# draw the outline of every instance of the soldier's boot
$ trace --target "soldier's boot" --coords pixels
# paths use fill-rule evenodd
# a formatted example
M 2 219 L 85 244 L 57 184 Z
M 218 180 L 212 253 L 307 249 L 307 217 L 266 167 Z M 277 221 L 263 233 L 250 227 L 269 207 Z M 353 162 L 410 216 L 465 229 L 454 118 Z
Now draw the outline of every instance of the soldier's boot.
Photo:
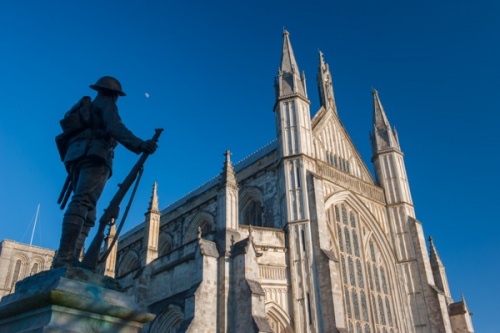
M 85 241 L 88 236 L 90 230 L 90 226 L 87 226 L 85 223 L 81 229 L 79 236 L 76 243 L 75 252 L 75 256 L 78 261 L 82 261 L 84 254 L 84 247 Z
M 84 252 L 84 247 L 85 241 L 89 234 L 90 229 L 95 226 L 96 216 L 96 211 L 97 210 L 93 209 L 87 212 L 87 215 L 82 227 L 78 238 L 76 244 L 75 252 L 76 258 L 80 261 L 82 261 L 85 253 Z
M 62 266 L 71 267 L 77 266 L 78 262 L 75 252 L 76 245 L 81 231 L 84 219 L 80 216 L 71 214 L 66 214 L 63 219 L 62 232 L 59 249 L 54 259 L 53 264 L 53 268 L 62 267 Z

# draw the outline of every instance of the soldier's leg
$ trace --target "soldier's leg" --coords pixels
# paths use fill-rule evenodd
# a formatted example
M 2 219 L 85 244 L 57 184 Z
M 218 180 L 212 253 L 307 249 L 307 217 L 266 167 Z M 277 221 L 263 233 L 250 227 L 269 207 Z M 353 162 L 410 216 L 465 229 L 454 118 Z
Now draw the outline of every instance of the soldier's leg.
M 95 206 L 101 194 L 109 174 L 109 170 L 104 164 L 89 160 L 84 160 L 72 168 L 74 189 L 74 193 L 66 211 L 64 216 L 59 250 L 54 261 L 54 267 L 67 266 L 74 266 L 78 261 L 79 253 L 76 253 L 77 242 L 84 224 L 87 219 L 89 211 L 95 211 Z M 86 234 L 81 240 L 80 250 L 85 240 Z
M 95 227 L 96 217 L 96 205 L 102 193 L 108 178 L 110 170 L 105 164 L 93 162 L 84 170 L 94 176 L 93 187 L 88 192 L 86 199 L 87 208 L 87 214 L 82 226 L 76 245 L 75 254 L 78 259 L 83 255 L 82 251 L 86 240 L 92 227 Z
M 75 252 L 76 256 L 79 260 L 82 259 L 83 255 L 84 255 L 84 251 L 83 251 L 86 238 L 88 237 L 90 230 L 95 224 L 96 218 L 96 209 L 87 212 L 87 216 L 84 222 L 77 240 Z

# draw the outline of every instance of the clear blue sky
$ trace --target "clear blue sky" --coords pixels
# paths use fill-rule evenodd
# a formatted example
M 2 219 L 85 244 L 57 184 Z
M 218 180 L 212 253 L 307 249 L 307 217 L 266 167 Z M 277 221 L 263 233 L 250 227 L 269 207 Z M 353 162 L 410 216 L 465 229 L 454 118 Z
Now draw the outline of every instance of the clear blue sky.
M 283 28 L 289 31 L 299 68 L 306 73 L 312 114 L 319 108 L 315 80 L 320 49 L 331 68 L 339 115 L 370 169 L 371 150 L 368 138 L 372 120 L 372 87 L 377 89 L 390 121 L 398 129 L 418 219 L 423 223 L 426 236 L 432 235 L 446 268 L 454 299 L 459 301 L 462 291 L 470 307 L 477 332 L 498 332 L 496 320 L 500 290 L 499 214 L 499 167 L 500 57 L 500 3 L 496 1 L 448 0 L 356 1 L 325 0 L 295 1 L 1 1 L 0 6 L 0 237 L 29 243 L 36 210 L 40 203 L 40 213 L 33 244 L 53 248 L 58 246 L 62 214 L 56 202 L 65 175 L 53 139 L 60 131 L 58 120 L 81 96 L 95 93 L 87 87 L 103 75 L 112 75 L 120 80 L 128 96 L 120 99 L 118 105 L 125 124 L 141 138 L 150 138 L 155 127 L 164 127 L 159 150 L 148 160 L 141 185 L 125 229 L 129 229 L 143 220 L 153 183 L 159 182 L 160 204 L 162 208 L 221 172 L 225 149 L 231 149 L 233 162 L 237 162 L 275 138 L 273 81 L 280 62 Z M 123 148 L 116 150 L 115 171 L 98 208 L 101 213 L 137 157 Z

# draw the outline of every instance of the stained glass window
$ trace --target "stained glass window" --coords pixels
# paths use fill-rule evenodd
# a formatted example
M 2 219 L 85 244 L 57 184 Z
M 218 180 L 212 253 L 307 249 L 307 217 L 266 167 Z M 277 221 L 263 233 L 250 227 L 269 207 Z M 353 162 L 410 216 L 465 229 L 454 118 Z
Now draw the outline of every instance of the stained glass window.
M 371 269 L 368 265 L 367 274 L 368 272 L 368 276 L 370 287 L 371 291 L 372 290 L 374 289 L 373 285 L 373 281 L 371 271 Z
M 347 287 L 344 288 L 346 304 L 348 318 L 352 318 L 351 308 L 350 303 L 350 295 L 349 291 Z
M 369 320 L 368 313 L 367 301 L 366 298 L 364 290 L 363 292 L 362 290 L 360 295 L 361 297 L 361 304 L 363 316 L 363 320 L 367 321 Z
M 352 228 L 356 228 L 356 223 L 355 218 L 353 212 L 351 212 L 350 215 L 350 220 L 351 226 Z
M 358 259 L 356 259 L 356 266 L 358 282 L 358 285 L 360 288 L 364 288 L 363 273 L 362 275 L 361 261 Z
M 354 253 L 356 257 L 360 257 L 360 250 L 358 242 L 358 238 L 356 230 L 355 229 L 352 231 L 353 241 Z
M 353 304 L 355 316 L 355 319 L 360 320 L 361 318 L 360 319 L 359 303 L 357 294 L 356 290 L 353 290 L 352 294 L 353 298 Z
M 371 259 L 374 263 L 376 261 L 373 240 L 372 241 L 371 239 L 369 244 L 370 250 Z
M 342 269 L 343 281 L 346 285 L 347 283 L 347 272 L 345 262 L 345 258 L 343 254 L 342 254 L 341 259 L 342 265 Z
M 378 316 L 376 303 L 375 298 L 376 297 L 372 295 L 372 303 L 373 311 L 375 319 L 375 323 L 379 323 L 379 320 Z
M 388 290 L 385 276 L 385 272 L 383 266 L 382 268 L 381 266 L 380 271 L 382 282 L 383 290 L 385 294 L 388 294 Z
M 341 252 L 344 252 L 343 240 L 343 236 L 341 227 L 339 226 L 338 225 L 337 229 L 339 237 L 339 244 Z
M 344 228 L 344 233 L 346 245 L 346 251 L 348 254 L 352 254 L 350 238 L 349 231 L 347 227 Z
M 375 280 L 375 284 L 377 292 L 379 292 L 381 291 L 380 286 L 380 282 L 378 273 L 378 269 L 376 265 L 374 264 L 372 265 L 373 269 L 373 273 Z
M 392 333 L 397 333 L 394 318 L 390 290 L 388 270 L 375 238 L 372 237 L 364 244 L 364 237 L 368 234 L 363 231 L 366 227 L 359 215 L 346 204 L 339 204 L 332 207 L 328 212 L 331 233 L 334 238 L 333 232 L 336 228 L 339 245 L 343 287 L 345 299 L 345 308 L 349 332 L 362 333 L 388 333 L 390 329 Z M 330 219 L 335 215 L 335 222 Z M 363 245 L 367 244 L 366 249 Z
M 379 294 L 378 299 L 378 304 L 380 316 L 381 323 L 384 325 L 386 325 L 385 315 L 384 311 L 384 307 L 381 296 Z
M 349 257 L 348 260 L 348 266 L 349 270 L 350 282 L 351 286 L 355 286 L 356 284 L 355 278 L 355 274 L 353 262 L 351 257 Z
M 390 326 L 393 326 L 393 323 L 391 310 L 390 306 L 389 299 L 387 296 L 385 299 L 386 304 L 387 314 L 388 322 Z

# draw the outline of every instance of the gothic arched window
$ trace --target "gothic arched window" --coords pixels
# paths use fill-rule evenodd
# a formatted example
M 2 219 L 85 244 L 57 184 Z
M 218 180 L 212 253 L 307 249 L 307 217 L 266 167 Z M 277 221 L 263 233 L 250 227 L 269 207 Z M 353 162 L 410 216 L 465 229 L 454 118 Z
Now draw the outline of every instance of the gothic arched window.
M 21 276 L 20 275 L 21 271 L 22 261 L 21 259 L 17 259 L 14 269 L 12 277 L 11 289 L 12 293 L 15 289 L 15 286 L 16 282 L 20 280 Z
M 35 262 L 32 266 L 30 274 L 31 275 L 37 274 L 39 271 L 39 263 Z
M 171 237 L 164 234 L 163 233 L 160 237 L 159 245 L 158 254 L 159 257 L 163 256 L 171 252 L 172 250 L 172 241 Z
M 214 218 L 212 214 L 205 211 L 201 211 L 196 214 L 186 228 L 185 233 L 184 240 L 184 244 L 188 243 L 198 238 L 200 228 L 202 233 L 202 237 L 206 237 L 209 234 L 214 230 Z
M 274 333 L 293 333 L 293 330 L 290 324 L 290 319 L 286 313 L 280 306 L 273 302 L 271 302 L 266 304 L 266 317 Z
M 126 274 L 139 268 L 140 266 L 137 254 L 136 255 L 133 251 L 129 251 L 125 256 L 120 264 L 119 270 L 118 272 L 118 276 L 122 276 Z
M 258 226 L 262 226 L 262 208 L 260 202 L 254 201 L 256 200 L 250 200 L 245 206 L 243 212 L 243 223 L 241 224 L 247 225 Z
M 397 332 L 397 325 L 395 321 L 393 301 L 387 266 L 373 237 L 366 243 L 367 226 L 361 221 L 358 213 L 350 208 L 347 204 L 342 203 L 331 206 L 327 213 L 332 238 L 337 234 L 341 270 L 347 320 L 350 332 L 368 333 L 391 329 Z M 367 248 L 363 247 L 367 244 Z
M 184 320 L 184 315 L 182 311 L 176 306 L 170 305 L 167 310 L 159 314 L 156 318 L 151 327 L 150 332 L 159 332 L 172 333 L 176 333 Z

